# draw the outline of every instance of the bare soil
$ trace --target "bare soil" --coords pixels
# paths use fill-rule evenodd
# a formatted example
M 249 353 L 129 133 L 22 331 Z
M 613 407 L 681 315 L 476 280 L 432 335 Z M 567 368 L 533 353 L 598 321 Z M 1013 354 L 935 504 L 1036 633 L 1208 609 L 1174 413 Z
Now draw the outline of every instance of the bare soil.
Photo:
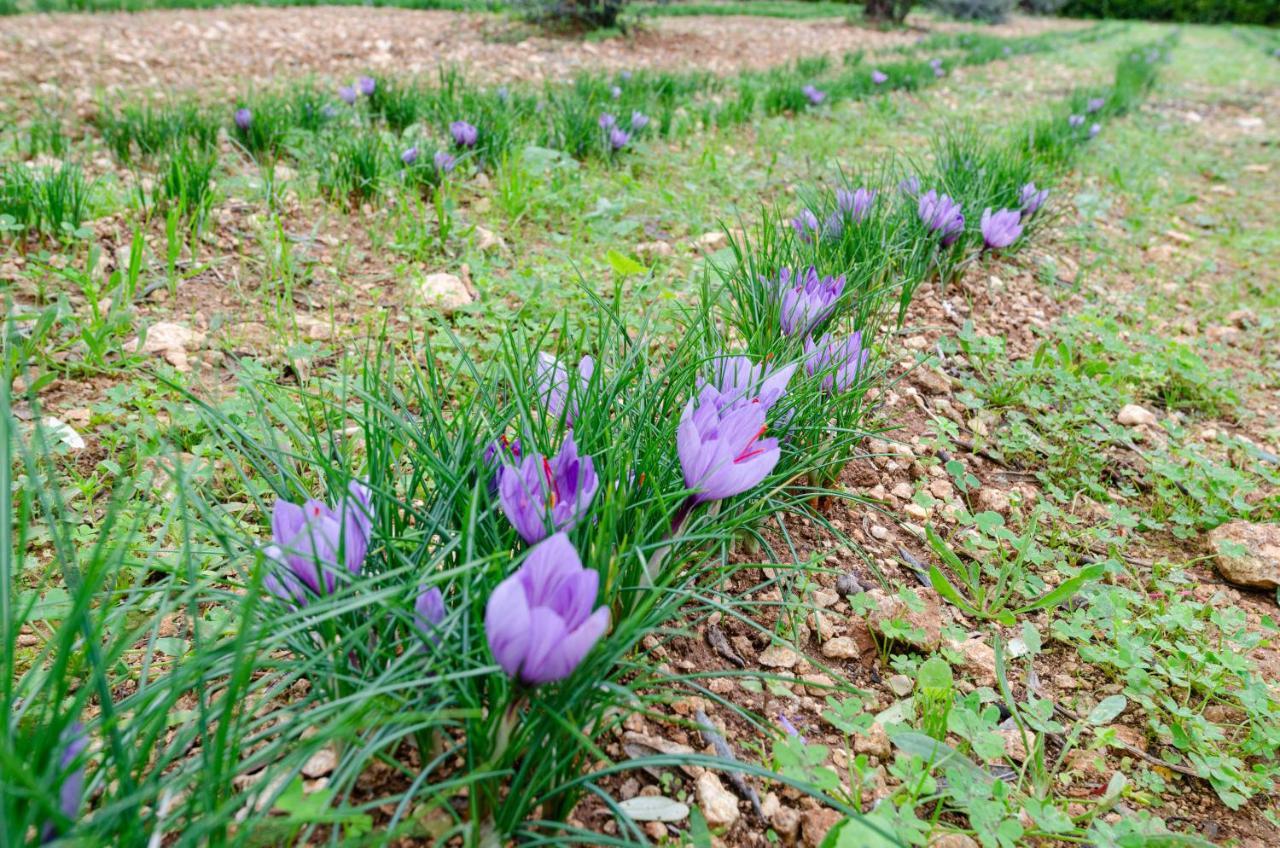
M 628 35 L 596 41 L 549 36 L 522 24 L 492 15 L 363 7 L 266 8 L 245 7 L 104 14 L 24 15 L 0 21 L 0 89 L 15 93 L 30 85 L 79 103 L 91 102 L 100 91 L 132 90 L 176 95 L 196 91 L 211 95 L 241 93 L 245 87 L 311 74 L 345 78 L 360 73 L 428 74 L 443 65 L 458 65 L 468 77 L 485 82 L 561 80 L 578 72 L 632 69 L 701 69 L 719 73 L 772 66 L 799 57 L 856 50 L 875 51 L 911 43 L 921 37 L 921 28 L 887 32 L 850 25 L 840 19 L 798 21 L 748 16 L 703 16 L 647 19 Z M 1079 27 L 1085 23 L 1017 15 L 1004 24 L 981 30 L 999 36 L 1029 35 L 1046 30 Z M 936 30 L 965 29 L 961 24 L 936 24 Z

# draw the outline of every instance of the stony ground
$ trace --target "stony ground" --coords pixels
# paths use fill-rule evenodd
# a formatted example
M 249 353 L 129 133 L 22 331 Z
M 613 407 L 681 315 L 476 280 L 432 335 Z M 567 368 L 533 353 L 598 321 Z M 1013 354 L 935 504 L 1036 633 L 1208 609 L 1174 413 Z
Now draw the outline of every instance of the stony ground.
M 886 349 L 900 378 L 876 398 L 884 431 L 841 481 L 861 502 L 831 505 L 828 517 L 857 547 L 837 547 L 811 527 L 778 527 L 774 538 L 822 561 L 817 574 L 770 566 L 746 570 L 733 590 L 756 614 L 690 622 L 690 634 L 652 641 L 648 655 L 691 679 L 689 695 L 603 743 L 615 759 L 655 751 L 715 750 L 694 719 L 701 709 L 740 758 L 766 762 L 781 719 L 797 727 L 844 784 L 861 783 L 866 805 L 906 791 L 883 725 L 901 718 L 921 655 L 951 658 L 962 694 L 1008 686 L 1014 698 L 1051 700 L 1065 728 L 1045 734 L 1052 764 L 1044 791 L 1071 816 L 1085 816 L 1119 773 L 1129 790 L 1100 814 L 1112 821 L 1151 811 L 1182 834 L 1255 848 L 1273 844 L 1278 812 L 1273 788 L 1228 806 L 1233 777 L 1216 787 L 1165 754 L 1248 758 L 1242 741 L 1253 724 L 1277 719 L 1280 654 L 1271 642 L 1280 572 L 1278 512 L 1280 238 L 1273 201 L 1280 184 L 1280 63 L 1229 58 L 1245 49 L 1225 30 L 1186 31 L 1154 99 L 1138 114 L 1114 126 L 1056 195 L 1059 217 L 1049 238 L 1012 259 L 974 267 L 951 289 L 921 291 L 903 330 Z M 685 294 L 720 221 L 753 214 L 762 200 L 786 199 L 800 182 L 831 176 L 825 161 L 864 167 L 889 150 L 922 155 L 935 128 L 961 115 L 982 126 L 1014 121 L 1077 82 L 1109 73 L 1116 42 L 962 71 L 930 92 L 686 140 L 621 173 L 592 168 L 534 187 L 528 213 L 509 215 L 484 177 L 464 188 L 461 235 L 445 256 L 409 260 L 391 248 L 403 209 L 336 210 L 296 187 L 273 218 L 256 197 L 250 172 L 232 174 L 203 258 L 178 291 L 157 284 L 138 316 L 174 328 L 149 349 L 186 374 L 190 387 L 213 397 L 230 384 L 232 360 L 250 357 L 290 379 L 339 367 L 383 317 L 408 328 L 448 326 L 482 350 L 494 321 L 538 319 L 574 304 L 575 295 L 542 282 L 578 272 L 605 279 L 607 247 L 644 255 L 656 271 L 626 294 L 660 308 Z M 7 21 L 0 43 L 0 75 L 81 101 L 100 87 L 226 90 L 278 74 L 347 75 L 366 68 L 414 73 L 456 60 L 480 77 L 558 77 L 576 70 L 690 63 L 716 70 L 902 43 L 914 35 L 869 33 L 836 23 L 724 18 L 660 19 L 632 38 L 588 44 L 519 35 L 486 17 L 364 9 L 309 9 L 302 26 L 285 10 L 230 10 Z M 1031 538 L 1043 579 L 1061 580 L 1057 564 L 1108 563 L 1108 578 L 1075 608 L 1034 612 L 1005 628 L 966 614 L 927 587 L 919 571 L 940 560 L 923 527 L 991 562 L 1006 541 L 991 526 L 1023 528 L 1035 508 L 1045 508 Z M 44 412 L 74 427 L 81 484 L 108 479 L 112 462 L 151 463 L 139 417 L 170 413 L 173 395 L 139 370 L 79 369 L 72 345 L 52 355 L 66 370 L 43 393 Z M 838 816 L 792 790 L 751 779 L 759 808 L 731 783 L 694 767 L 670 774 L 635 773 L 611 786 L 620 797 L 662 793 L 691 801 L 725 845 L 818 844 Z M 76 311 L 87 299 L 51 269 L 87 259 L 34 257 L 10 248 L 0 259 L 8 293 L 31 302 L 60 287 Z M 478 300 L 446 311 L 422 305 L 416 278 L 442 270 L 465 278 Z M 878 722 L 849 738 L 827 719 L 830 697 L 854 689 Z M 124 209 L 95 222 L 106 268 L 121 265 L 132 216 Z M 1187 742 L 1182 716 L 1136 682 L 1138 672 L 1178 699 L 1203 731 Z M 1028 763 L 1027 740 L 1002 723 L 1003 763 Z M 1083 718 L 1110 696 L 1126 695 L 1126 709 L 1094 727 Z M 1004 682 L 997 680 L 993 644 L 1022 644 Z M 584 802 L 578 821 L 607 831 L 614 827 L 602 806 Z M 1235 640 L 1213 610 L 1236 610 L 1253 641 Z M 1108 634 L 1089 612 L 1128 604 L 1135 597 Z M 649 824 L 650 836 L 678 840 L 683 826 Z M 1128 667 L 1106 647 L 1133 647 Z M 1250 661 L 1244 671 L 1222 658 L 1235 652 Z M 1206 694 L 1195 678 L 1215 679 L 1220 691 Z M 202 60 L 190 76 L 190 39 Z

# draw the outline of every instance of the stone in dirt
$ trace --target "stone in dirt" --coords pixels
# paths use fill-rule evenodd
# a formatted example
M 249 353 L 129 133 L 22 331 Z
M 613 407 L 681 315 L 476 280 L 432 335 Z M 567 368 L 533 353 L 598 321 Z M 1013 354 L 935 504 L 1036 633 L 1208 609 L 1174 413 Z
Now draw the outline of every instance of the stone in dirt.
M 1217 569 L 1226 581 L 1241 586 L 1268 589 L 1280 588 L 1280 524 L 1264 524 L 1235 520 L 1219 526 L 1209 533 L 1209 541 Z
M 758 658 L 761 665 L 773 668 L 792 668 L 799 662 L 799 656 L 794 650 L 781 646 L 772 646 L 761 652 Z
M 475 299 L 471 291 L 459 276 L 447 273 L 425 274 L 418 283 L 419 291 L 427 305 L 438 309 L 445 314 L 449 314 L 470 303 Z
M 1156 415 L 1149 410 L 1137 404 L 1127 404 L 1120 409 L 1117 418 L 1117 422 L 1122 425 L 1131 427 L 1156 425 L 1157 420 Z
M 728 242 L 728 237 L 723 231 L 713 231 L 702 234 L 692 242 L 693 249 L 698 252 L 708 253 L 712 253 L 727 246 Z
M 714 772 L 706 771 L 696 780 L 695 789 L 699 806 L 708 824 L 713 827 L 727 827 L 733 825 L 740 816 L 737 797 L 727 790 Z
M 204 341 L 204 334 L 190 327 L 172 322 L 160 321 L 147 328 L 144 339 L 136 338 L 124 346 L 126 350 L 150 354 L 158 354 L 176 369 L 184 372 L 189 370 L 187 351 L 199 346 Z
M 674 248 L 667 242 L 656 241 L 637 244 L 635 250 L 640 259 L 647 262 L 652 262 L 660 258 L 670 258 L 674 256 Z
M 930 593 L 916 593 L 921 600 L 922 609 L 916 610 L 909 607 L 896 595 L 889 595 L 879 588 L 867 593 L 875 603 L 867 617 L 867 623 L 872 629 L 886 635 L 892 633 L 893 638 L 929 652 L 936 650 L 941 642 L 942 620 L 942 611 L 935 596 Z M 907 631 L 904 635 L 892 622 L 901 622 L 907 626 Z
M 963 641 L 949 640 L 948 646 L 962 656 L 962 668 L 972 679 L 976 686 L 994 687 L 996 682 L 995 667 L 995 653 L 992 647 L 980 638 L 974 637 Z
M 936 837 L 928 843 L 928 848 L 978 848 L 978 843 L 966 834 L 958 833 L 947 833 Z
M 841 636 L 826 641 L 822 647 L 822 652 L 825 657 L 833 659 L 855 659 L 861 656 L 863 652 L 862 648 L 854 638 L 847 636 Z
M 813 848 L 821 845 L 827 834 L 831 829 L 844 820 L 844 816 L 835 810 L 822 808 L 805 812 L 802 817 L 801 831 L 804 844 Z

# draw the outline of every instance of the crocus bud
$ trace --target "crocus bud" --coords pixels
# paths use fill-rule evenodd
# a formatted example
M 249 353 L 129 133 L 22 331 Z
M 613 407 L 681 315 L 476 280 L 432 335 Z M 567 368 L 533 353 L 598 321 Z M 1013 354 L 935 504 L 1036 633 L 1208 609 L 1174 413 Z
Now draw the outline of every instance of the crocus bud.
M 246 108 L 239 108 L 234 114 L 234 122 L 237 128 L 242 131 L 247 131 L 250 127 L 252 123 L 252 112 Z
M 608 629 L 610 616 L 608 607 L 595 608 L 600 577 L 596 571 L 584 568 L 576 551 L 564 533 L 556 533 L 533 548 L 518 571 L 497 586 L 486 605 L 485 628 L 488 643 L 495 660 L 510 677 L 525 685 L 534 686 L 561 681 L 571 674 Z
M 881 85 L 888 81 L 889 76 L 878 69 L 874 69 L 871 74 L 871 79 L 875 85 Z
M 338 95 L 341 100 L 349 105 L 353 105 L 356 101 L 358 96 L 356 90 L 353 86 L 341 86 L 338 90 Z
M 358 78 L 356 86 L 360 94 L 367 97 L 372 96 L 376 89 L 376 81 L 372 78 L 368 76 L 362 76 Z
M 986 248 L 993 249 L 1008 247 L 1022 234 L 1021 215 L 1019 211 L 1004 209 L 994 212 L 988 207 L 984 212 L 981 219 L 981 230 Z
M 826 98 L 826 93 L 810 84 L 803 87 L 802 91 L 811 105 L 816 106 L 821 104 Z
M 451 173 L 457 165 L 457 159 L 446 151 L 437 151 L 433 158 L 436 169 L 443 174 Z
M 609 131 L 609 142 L 612 150 L 616 151 L 620 150 L 626 146 L 630 139 L 630 135 L 619 127 L 615 126 Z
M 402 162 L 405 166 L 411 166 L 416 163 L 419 157 L 419 150 L 416 145 L 410 147 L 403 151 L 400 158 Z
M 474 147 L 478 139 L 478 129 L 473 125 L 465 121 L 460 120 L 451 123 L 449 127 L 453 140 L 457 146 L 467 148 Z

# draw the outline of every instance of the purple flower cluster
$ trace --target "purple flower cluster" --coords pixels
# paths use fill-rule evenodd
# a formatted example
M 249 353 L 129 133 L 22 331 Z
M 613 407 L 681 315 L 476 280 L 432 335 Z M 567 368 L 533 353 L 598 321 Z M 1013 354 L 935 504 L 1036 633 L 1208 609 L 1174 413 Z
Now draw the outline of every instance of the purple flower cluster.
M 998 249 L 1008 247 L 1022 235 L 1021 212 L 1018 210 L 1004 209 L 994 212 L 988 207 L 983 213 L 980 227 L 984 241 L 985 249 Z
M 822 104 L 825 100 L 827 96 L 825 92 L 817 88 L 811 84 L 807 84 L 802 88 L 802 92 L 812 106 L 816 106 Z
M 784 335 L 805 335 L 832 314 L 846 283 L 844 275 L 820 277 L 815 266 L 811 266 L 805 271 L 782 268 L 777 281 L 765 282 L 780 306 L 780 324 Z
M 1049 195 L 1049 189 L 1038 189 L 1034 182 L 1029 182 L 1021 188 L 1020 196 L 1021 218 L 1025 220 L 1033 216 L 1043 207 Z
M 812 210 L 805 208 L 791 221 L 791 226 L 799 238 L 806 243 L 810 243 L 821 234 L 822 228 L 816 215 Z
M 861 331 L 856 331 L 843 342 L 832 341 L 830 334 L 825 334 L 816 342 L 811 339 L 805 339 L 805 371 L 811 377 L 821 377 L 822 388 L 829 393 L 843 392 L 855 384 L 866 366 L 871 352 L 863 348 Z
M 552 532 L 571 529 L 589 507 L 599 488 L 592 457 L 579 457 L 571 430 L 566 435 L 560 452 L 550 459 L 533 451 L 522 458 L 517 466 L 503 465 L 499 472 L 498 487 L 501 509 L 522 538 L 529 543 L 536 543 Z
M 941 246 L 948 247 L 956 241 L 964 230 L 965 221 L 960 204 L 945 194 L 940 195 L 933 189 L 918 197 L 918 215 L 929 231 L 941 235 Z
M 478 128 L 464 120 L 458 120 L 453 122 L 449 126 L 449 130 L 455 145 L 461 148 L 473 148 L 477 144 L 478 138 Z
M 263 550 L 264 557 L 277 567 L 263 580 L 265 588 L 280 599 L 297 606 L 306 606 L 312 597 L 332 594 L 336 589 L 339 571 L 344 570 L 354 577 L 360 574 L 371 537 L 372 511 L 369 488 L 360 482 L 351 481 L 347 494 L 335 508 L 316 500 L 310 500 L 300 506 L 277 498 L 272 515 L 272 543 Z

